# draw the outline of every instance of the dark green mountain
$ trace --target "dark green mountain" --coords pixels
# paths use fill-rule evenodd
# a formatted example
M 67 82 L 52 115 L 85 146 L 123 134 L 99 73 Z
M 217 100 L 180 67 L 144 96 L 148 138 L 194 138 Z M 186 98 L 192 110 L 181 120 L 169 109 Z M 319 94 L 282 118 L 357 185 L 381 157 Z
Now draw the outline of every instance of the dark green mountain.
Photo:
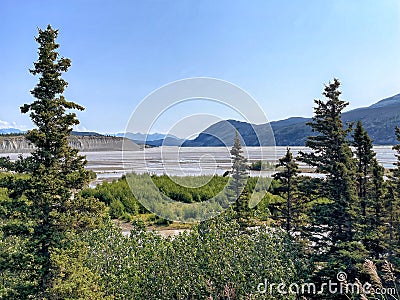
M 184 141 L 183 146 L 231 146 L 234 140 L 235 130 L 238 130 L 245 145 L 250 146 L 266 146 L 272 144 L 269 128 L 272 128 L 277 146 L 303 146 L 307 137 L 313 134 L 309 126 L 305 124 L 312 119 L 308 118 L 293 117 L 285 120 L 271 122 L 270 127 L 266 124 L 256 125 L 233 120 L 221 121 L 212 125 L 202 132 L 198 137 L 193 140 Z M 366 129 L 376 145 L 392 145 L 396 143 L 394 131 L 395 126 L 400 126 L 400 94 L 382 100 L 368 107 L 356 109 L 343 113 L 342 118 L 344 123 L 358 122 L 356 121 L 361 120 L 365 129 Z M 260 136 L 258 140 L 256 133 Z
M 185 141 L 182 146 L 194 147 L 205 146 L 232 146 L 234 139 L 236 130 L 238 130 L 242 140 L 241 143 L 248 146 L 269 146 L 274 145 L 273 134 L 270 126 L 267 124 L 256 125 L 244 122 L 233 120 L 229 120 L 225 121 L 221 121 L 214 124 L 198 135 L 197 139 Z
M 181 146 L 184 142 L 185 140 L 170 136 L 167 136 L 163 139 L 154 140 L 150 141 L 147 141 L 146 144 L 147 145 L 155 147 L 164 146 Z M 139 140 L 137 144 L 141 144 Z M 142 142 L 144 143 L 143 140 Z
M 365 129 L 366 129 L 376 145 L 391 145 L 396 144 L 396 140 L 394 132 L 395 126 L 400 126 L 400 94 L 380 101 L 366 108 L 361 108 L 353 110 L 343 114 L 343 121 L 348 122 L 361 120 Z

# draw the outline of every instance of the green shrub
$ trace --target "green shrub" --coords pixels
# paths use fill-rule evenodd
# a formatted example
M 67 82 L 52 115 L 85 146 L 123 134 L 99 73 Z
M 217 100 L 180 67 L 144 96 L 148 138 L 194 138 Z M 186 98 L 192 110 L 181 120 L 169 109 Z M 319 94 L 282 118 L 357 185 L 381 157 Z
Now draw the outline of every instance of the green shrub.
M 120 200 L 113 200 L 110 205 L 109 211 L 110 217 L 116 219 L 122 217 L 124 213 L 124 207 Z
M 307 275 L 306 262 L 303 257 L 284 233 L 263 226 L 245 231 L 241 230 L 236 222 L 224 216 L 193 226 L 191 231 L 169 238 L 165 238 L 153 232 L 147 232 L 143 224 L 136 224 L 129 238 L 124 238 L 119 230 L 110 225 L 104 228 L 96 230 L 86 237 L 89 246 L 88 267 L 93 271 L 98 273 L 108 295 L 118 299 L 136 299 L 140 300 L 163 299 L 230 299 L 250 299 L 264 299 L 257 292 L 257 286 L 266 280 L 270 283 L 299 282 Z M 265 299 L 295 299 L 295 295 L 283 295 L 277 294 Z
M 270 170 L 274 169 L 274 164 L 273 164 L 270 162 L 258 160 L 251 163 L 249 167 L 250 170 L 259 171 L 266 170 Z
M 105 182 L 96 186 L 94 189 L 88 188 L 84 189 L 79 193 L 85 198 L 94 197 L 103 202 L 110 207 L 112 203 L 118 200 L 122 205 L 124 211 L 132 215 L 137 215 L 140 213 L 145 213 L 146 209 L 140 205 L 132 193 L 126 181 L 125 176 L 120 179 L 112 182 L 111 183 Z M 115 214 L 111 215 L 111 211 L 109 216 L 113 217 Z
M 132 215 L 126 212 L 123 212 L 121 217 L 120 218 L 125 221 L 130 222 L 132 222 L 134 218 Z

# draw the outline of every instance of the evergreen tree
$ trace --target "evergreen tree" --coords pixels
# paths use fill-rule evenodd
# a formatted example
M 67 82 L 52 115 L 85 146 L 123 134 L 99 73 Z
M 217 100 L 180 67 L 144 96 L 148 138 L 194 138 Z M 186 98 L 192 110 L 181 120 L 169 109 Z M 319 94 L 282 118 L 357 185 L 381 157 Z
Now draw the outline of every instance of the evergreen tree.
M 364 245 L 373 257 L 378 258 L 382 255 L 384 250 L 382 244 L 382 226 L 384 226 L 383 213 L 384 180 L 383 178 L 384 168 L 380 166 L 376 158 L 376 154 L 373 150 L 372 141 L 362 125 L 362 121 L 358 121 L 353 134 L 353 145 L 355 148 L 355 154 L 357 161 L 357 189 L 360 202 L 360 207 L 361 213 L 357 222 L 359 226 L 360 237 Z
M 353 145 L 355 148 L 355 153 L 357 160 L 357 182 L 358 196 L 360 200 L 362 217 L 364 218 L 364 223 L 366 218 L 367 196 L 367 186 L 368 178 L 371 172 L 371 165 L 374 158 L 375 154 L 372 149 L 372 142 L 368 134 L 364 129 L 361 121 L 358 121 L 353 135 Z
M 395 130 L 396 137 L 399 144 L 393 146 L 393 151 L 394 149 L 397 153 L 395 155 L 397 159 L 397 160 L 394 164 L 395 167 L 392 174 L 391 179 L 393 183 L 397 188 L 396 189 L 397 194 L 396 196 L 398 197 L 400 193 L 400 127 L 396 127 Z
M 248 172 L 247 159 L 243 156 L 243 152 L 240 140 L 238 131 L 236 131 L 234 142 L 231 151 L 230 149 L 231 158 L 233 162 L 232 167 L 231 176 L 233 180 L 230 182 L 232 190 L 234 191 L 235 197 L 238 200 L 246 183 L 248 176 Z
M 288 148 L 285 156 L 279 159 L 279 163 L 275 166 L 278 168 L 283 166 L 283 171 L 274 174 L 274 178 L 280 182 L 282 186 L 276 187 L 275 191 L 282 195 L 286 200 L 286 205 L 282 212 L 286 220 L 286 231 L 290 232 L 293 226 L 293 217 L 295 208 L 293 207 L 296 195 L 297 188 L 296 184 L 297 175 L 299 174 L 298 165 L 295 160 L 289 148 Z
M 319 277 L 333 278 L 339 270 L 345 270 L 353 279 L 357 271 L 357 264 L 362 265 L 365 253 L 364 248 L 354 241 L 355 221 L 358 211 L 358 203 L 355 177 L 356 173 L 355 161 L 347 139 L 351 127 L 345 129 L 341 119 L 341 113 L 348 103 L 340 99 L 340 81 L 334 78 L 334 81 L 325 86 L 323 94 L 326 98 L 326 102 L 318 99 L 314 101 L 316 105 L 313 118 L 308 124 L 317 135 L 308 137 L 305 145 L 312 149 L 311 153 L 300 152 L 300 160 L 316 168 L 317 172 L 325 174 L 323 181 L 319 188 L 320 196 L 327 198 L 329 202 L 317 206 L 318 212 L 310 222 L 313 226 L 311 235 L 319 237 L 315 240 L 316 253 L 314 259 L 324 266 L 319 272 Z
M 393 146 L 393 150 L 397 152 L 395 155 L 397 160 L 394 164 L 395 168 L 392 170 L 392 174 L 389 178 L 388 186 L 387 207 L 388 205 L 387 223 L 389 227 L 389 256 L 391 261 L 400 267 L 400 128 L 396 126 L 395 133 L 399 144 Z
M 350 128 L 344 129 L 341 117 L 342 110 L 349 104 L 339 98 L 341 92 L 339 91 L 340 83 L 336 78 L 334 81 L 325 87 L 323 95 L 327 98 L 326 102 L 318 99 L 314 101 L 316 105 L 313 120 L 307 124 L 312 127 L 312 131 L 318 133 L 317 135 L 308 137 L 305 145 L 314 151 L 310 153 L 300 152 L 300 160 L 316 168 L 317 172 L 326 174 L 326 181 L 321 192 L 333 202 L 329 207 L 329 218 L 327 219 L 330 232 L 331 242 L 334 244 L 340 241 L 351 241 L 353 236 L 354 204 L 357 203 L 357 197 L 355 189 L 355 164 L 347 138 Z
M 372 162 L 372 171 L 369 195 L 371 203 L 370 209 L 367 213 L 367 224 L 369 227 L 369 235 L 365 245 L 370 254 L 370 256 L 376 259 L 380 259 L 387 251 L 387 225 L 385 219 L 386 210 L 385 210 L 387 198 L 386 195 L 386 186 L 384 178 L 384 167 L 379 164 L 375 157 Z
M 246 183 L 248 179 L 248 170 L 247 159 L 243 156 L 243 152 L 240 140 L 238 131 L 236 131 L 234 142 L 234 144 L 230 152 L 233 165 L 232 163 L 231 177 L 229 180 L 228 197 L 234 201 L 233 209 L 239 222 L 241 226 L 247 224 L 250 217 L 249 198 L 249 193 L 245 189 Z
M 76 245 L 73 241 L 74 234 L 93 228 L 101 222 L 104 215 L 104 206 L 92 197 L 86 198 L 81 197 L 76 193 L 89 182 L 90 174 L 84 168 L 87 160 L 68 145 L 68 137 L 72 130 L 72 126 L 79 123 L 74 113 L 66 113 L 70 109 L 84 110 L 84 108 L 76 103 L 67 101 L 62 95 L 68 83 L 60 76 L 72 65 L 70 60 L 59 56 L 56 50 L 59 46 L 55 41 L 59 32 L 48 25 L 46 30 L 39 29 L 39 33 L 35 40 L 39 43 L 38 58 L 30 72 L 34 75 L 40 75 L 39 82 L 31 92 L 35 100 L 30 104 L 26 104 L 21 107 L 21 112 L 29 114 L 36 128 L 27 132 L 26 139 L 37 147 L 28 158 L 20 158 L 14 163 L 8 158 L 1 159 L 0 166 L 10 171 L 27 174 L 22 177 L 8 176 L 1 181 L 1 186 L 9 190 L 9 200 L 1 202 L 1 228 L 4 238 L 18 240 L 20 246 L 17 251 L 4 251 L 7 263 L 2 265 L 3 270 L 22 279 L 11 288 L 3 298 L 34 299 L 53 299 L 70 298 L 85 290 L 93 291 L 81 299 L 97 299 L 102 295 L 94 280 L 89 280 L 90 274 L 83 266 L 82 255 L 76 254 Z M 75 253 L 76 259 L 66 263 L 71 252 Z M 86 278 L 84 285 L 79 278 Z M 67 271 L 70 266 L 76 271 Z

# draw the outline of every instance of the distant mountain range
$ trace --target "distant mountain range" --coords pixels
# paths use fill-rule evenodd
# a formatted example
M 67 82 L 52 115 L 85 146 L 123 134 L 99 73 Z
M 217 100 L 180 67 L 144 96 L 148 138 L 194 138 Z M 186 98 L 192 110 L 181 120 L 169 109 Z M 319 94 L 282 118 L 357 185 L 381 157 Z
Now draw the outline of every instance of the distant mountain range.
M 346 112 L 342 114 L 342 119 L 344 123 L 356 122 L 361 119 L 364 127 L 376 145 L 392 145 L 397 143 L 394 131 L 395 126 L 400 126 L 400 94 L 384 99 L 368 107 L 359 108 Z M 202 132 L 198 137 L 193 140 L 184 142 L 183 146 L 222 146 L 225 142 L 225 145 L 231 146 L 233 142 L 234 133 L 236 129 L 243 138 L 245 145 L 250 146 L 259 146 L 260 144 L 254 133 L 258 131 L 261 138 L 261 146 L 269 146 L 271 142 L 264 134 L 268 132 L 268 128 L 267 124 L 256 125 L 232 120 L 227 121 L 221 121 L 212 125 Z M 315 134 L 306 123 L 311 121 L 311 118 L 305 118 L 296 117 L 283 120 L 270 123 L 275 138 L 276 146 L 303 146 L 308 136 Z
M 146 142 L 147 145 L 155 147 L 163 146 L 181 146 L 187 141 L 173 136 L 170 136 L 164 137 L 166 138 L 150 141 Z M 139 142 L 138 144 L 140 144 Z
M 26 133 L 26 131 L 21 131 L 20 129 L 12 128 L 6 128 L 4 129 L 0 129 L 0 135 L 18 135 Z M 88 132 L 72 131 L 72 135 L 77 136 L 103 136 L 102 134 L 95 132 Z
M 201 133 L 193 140 L 188 140 L 184 142 L 182 146 L 189 147 L 214 146 L 226 146 L 224 145 L 232 146 L 234 139 L 236 130 L 238 130 L 242 140 L 242 145 L 253 146 L 260 146 L 260 144 L 264 146 L 273 146 L 274 144 L 273 134 L 271 130 L 266 124 L 256 125 L 244 122 L 233 120 L 220 121 L 210 126 Z
M 0 129 L 0 135 L 13 134 L 20 134 L 24 133 L 24 132 L 18 129 L 14 128 L 6 128 L 4 129 Z
M 311 121 L 312 118 L 292 117 L 284 120 L 270 122 L 270 127 L 266 124 L 252 124 L 234 120 L 220 121 L 210 126 L 202 132 L 193 140 L 186 140 L 180 139 L 173 135 L 156 133 L 151 134 L 135 133 L 118 133 L 114 136 L 121 137 L 125 137 L 140 145 L 145 144 L 151 146 L 176 146 L 195 147 L 232 145 L 236 129 L 242 137 L 242 144 L 249 146 L 266 146 L 274 144 L 273 136 L 277 146 L 303 146 L 308 136 L 315 134 L 306 123 Z M 397 143 L 394 132 L 395 126 L 400 126 L 400 94 L 384 99 L 368 107 L 354 109 L 342 114 L 342 119 L 344 123 L 356 122 L 361 119 L 365 128 L 373 140 L 375 145 L 392 145 Z M 17 128 L 8 128 L 6 129 L 0 129 L 0 135 L 19 134 L 25 133 Z M 96 132 L 79 132 L 73 131 L 71 135 L 82 136 L 103 136 Z
M 156 133 L 148 134 L 138 133 L 140 132 L 134 133 L 129 132 L 125 133 L 119 133 L 115 134 L 115 136 L 120 137 L 124 137 L 128 138 L 138 144 L 145 144 L 153 146 L 161 146 L 164 139 L 170 139 L 170 140 L 172 144 L 174 140 L 179 140 L 176 136 L 168 134 L 164 134 Z M 173 146 L 177 146 L 179 144 L 175 145 Z M 160 142 L 161 144 L 158 143 Z
M 384 99 L 368 107 L 355 109 L 342 114 L 342 119 L 344 123 L 356 122 L 361 119 L 365 128 L 376 145 L 392 145 L 397 143 L 394 132 L 395 126 L 400 126 L 400 94 Z M 221 121 L 212 125 L 199 134 L 199 136 L 193 140 L 184 141 L 183 146 L 221 146 L 226 145 L 231 146 L 235 135 L 235 130 L 238 130 L 243 139 L 244 144 L 248 146 L 264 146 L 271 145 L 271 140 L 269 135 L 268 137 L 269 128 L 267 124 L 256 125 L 233 120 Z M 307 137 L 314 134 L 306 123 L 312 120 L 311 118 L 293 117 L 285 120 L 275 121 L 270 123 L 275 139 L 276 145 L 281 146 L 303 146 Z M 258 133 L 260 140 L 257 139 L 256 133 Z M 168 143 L 163 144 L 168 146 Z

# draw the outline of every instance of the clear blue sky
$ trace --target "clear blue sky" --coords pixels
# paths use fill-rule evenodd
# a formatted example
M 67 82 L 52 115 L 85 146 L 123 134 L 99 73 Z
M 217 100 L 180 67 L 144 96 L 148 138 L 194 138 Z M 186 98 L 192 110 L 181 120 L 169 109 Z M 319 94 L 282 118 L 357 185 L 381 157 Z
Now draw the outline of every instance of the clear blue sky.
M 147 0 L 135 1 L 90 1 L 86 0 L 66 1 L 31 1 L 0 0 L 0 34 L 1 38 L 0 57 L 0 126 L 31 127 L 28 116 L 19 114 L 19 106 L 32 100 L 29 92 L 38 81 L 28 71 L 37 57 L 37 45 L 34 39 L 38 27 L 44 28 L 49 23 L 59 30 L 60 54 L 72 59 L 72 67 L 64 76 L 69 83 L 66 97 L 85 106 L 87 111 L 78 114 L 83 128 L 108 133 L 123 131 L 134 108 L 148 93 L 169 82 L 189 77 L 202 76 L 214 77 L 230 81 L 251 93 L 264 109 L 270 121 L 295 116 L 312 116 L 313 98 L 320 98 L 324 83 L 337 76 L 342 82 L 343 99 L 350 101 L 352 108 L 367 105 L 400 92 L 400 0 L 304 0 L 216 1 L 180 0 L 158 1 Z M 177 108 L 180 116 L 197 111 L 196 104 L 191 110 L 187 105 Z M 171 125 L 166 121 L 154 130 L 163 132 Z M 223 117 L 231 117 L 230 112 L 225 112 Z

